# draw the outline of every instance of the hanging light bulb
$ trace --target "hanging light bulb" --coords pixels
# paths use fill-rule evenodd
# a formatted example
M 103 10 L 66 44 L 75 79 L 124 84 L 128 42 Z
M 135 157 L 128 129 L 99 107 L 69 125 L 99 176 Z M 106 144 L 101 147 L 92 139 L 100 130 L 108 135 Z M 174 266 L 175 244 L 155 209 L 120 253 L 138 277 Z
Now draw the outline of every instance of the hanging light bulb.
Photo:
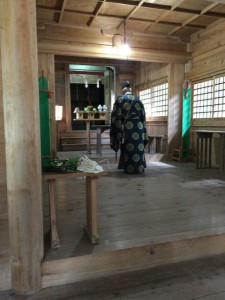
M 97 88 L 101 87 L 100 86 L 100 80 L 102 79 L 98 78 L 97 81 Z
M 120 49 L 122 55 L 128 55 L 130 52 L 130 48 L 128 44 L 123 44 Z
M 128 44 L 127 45 L 126 36 L 126 22 L 124 18 L 124 38 L 122 46 L 121 44 L 120 51 L 121 55 L 123 55 L 127 56 L 130 52 L 130 48 Z
M 86 78 L 85 81 L 85 88 L 88 88 L 88 82 Z

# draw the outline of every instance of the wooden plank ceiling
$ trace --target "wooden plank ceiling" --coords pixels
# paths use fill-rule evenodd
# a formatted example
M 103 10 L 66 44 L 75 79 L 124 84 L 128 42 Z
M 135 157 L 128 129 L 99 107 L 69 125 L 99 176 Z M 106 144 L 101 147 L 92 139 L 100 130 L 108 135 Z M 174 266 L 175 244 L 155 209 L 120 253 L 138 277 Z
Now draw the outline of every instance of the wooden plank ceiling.
M 97 46 L 113 45 L 113 37 L 117 36 L 126 37 L 128 43 L 135 49 L 144 49 L 186 52 L 186 47 L 191 35 L 197 32 L 201 32 L 213 23 L 225 19 L 225 4 L 220 0 L 158 0 L 70 0 L 37 0 L 37 11 L 38 39 L 43 48 L 52 49 L 46 41 L 53 43 L 58 50 L 55 54 L 63 54 L 58 44 L 62 42 L 67 43 L 81 43 L 80 47 L 76 50 L 82 52 L 82 43 L 88 44 L 92 47 Z M 72 51 L 67 44 L 68 51 Z M 93 53 L 97 50 L 93 48 Z

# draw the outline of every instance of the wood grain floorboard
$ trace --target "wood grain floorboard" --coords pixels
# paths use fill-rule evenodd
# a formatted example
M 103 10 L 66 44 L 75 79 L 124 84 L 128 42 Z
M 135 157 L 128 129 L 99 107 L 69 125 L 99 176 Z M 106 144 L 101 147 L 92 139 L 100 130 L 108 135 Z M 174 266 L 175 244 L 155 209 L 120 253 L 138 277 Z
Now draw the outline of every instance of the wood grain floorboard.
M 0 293 L 0 299 L 5 300 L 37 300 L 41 299 L 52 300 L 108 300 L 113 299 L 126 300 L 130 299 L 141 300 L 195 300 L 199 299 L 206 300 L 223 300 L 225 295 L 225 287 L 224 283 L 225 273 L 225 255 L 222 255 L 209 258 L 195 260 L 184 263 L 179 263 L 161 267 L 157 267 L 142 271 L 130 272 L 124 274 L 111 276 L 104 278 L 94 279 L 61 286 L 43 289 L 39 293 L 25 297 L 16 295 L 11 291 Z
M 85 223 L 85 182 L 82 176 L 75 180 L 62 180 L 57 182 L 55 188 L 56 196 L 58 229 L 61 245 L 59 249 L 51 249 L 49 233 L 49 208 L 47 184 L 43 181 L 43 200 L 45 247 L 45 262 L 70 257 L 81 256 L 127 248 L 206 236 L 220 234 L 225 232 L 225 175 L 215 168 L 208 170 L 197 170 L 194 163 L 179 163 L 168 161 L 160 162 L 147 155 L 148 167 L 144 175 L 126 175 L 121 171 L 117 170 L 114 157 L 108 157 L 109 164 L 105 165 L 110 175 L 99 179 L 97 187 L 97 202 L 98 229 L 100 237 L 100 243 L 95 245 L 90 243 L 83 230 Z M 165 288 L 164 294 L 154 296 L 155 289 L 146 287 L 146 291 L 138 291 L 129 293 L 111 292 L 110 297 L 122 297 L 121 299 L 176 299 L 184 299 L 185 291 L 192 292 L 189 281 L 186 287 L 178 288 L 176 298 L 166 298 L 167 289 Z M 8 261 L 8 238 L 7 211 L 1 211 L 0 248 L 2 257 Z M 210 297 L 210 290 L 205 289 L 202 293 L 196 293 L 191 299 L 218 299 Z M 0 273 L 0 280 L 9 278 L 9 274 L 4 270 L 9 270 L 9 264 L 2 269 L 6 274 Z M 218 280 L 218 293 L 213 292 L 213 297 L 224 297 L 224 290 L 220 289 Z M 71 299 L 69 298 L 54 298 L 50 292 L 49 297 L 44 299 Z M 113 298 L 96 298 L 86 299 L 115 299 Z M 81 299 L 87 295 L 80 294 Z M 101 160 L 105 158 L 97 158 Z M 206 289 L 210 284 L 208 283 Z
M 145 174 L 141 175 L 128 175 L 117 169 L 117 165 L 112 163 L 109 175 L 98 180 L 97 191 L 97 221 L 100 240 L 98 245 L 91 245 L 85 235 L 83 230 L 85 222 L 85 180 L 81 177 L 77 180 L 61 180 L 56 183 L 57 218 L 59 235 L 61 242 L 61 248 L 52 251 L 46 234 L 45 253 L 45 260 L 60 259 L 72 255 L 76 256 L 120 249 L 124 247 L 132 247 L 166 241 L 171 241 L 184 238 L 189 238 L 211 234 L 217 234 L 225 232 L 225 176 L 216 168 L 209 170 L 197 170 L 194 163 L 154 162 L 149 162 Z M 45 185 L 43 190 L 45 209 L 45 234 L 49 229 L 49 213 L 48 196 Z

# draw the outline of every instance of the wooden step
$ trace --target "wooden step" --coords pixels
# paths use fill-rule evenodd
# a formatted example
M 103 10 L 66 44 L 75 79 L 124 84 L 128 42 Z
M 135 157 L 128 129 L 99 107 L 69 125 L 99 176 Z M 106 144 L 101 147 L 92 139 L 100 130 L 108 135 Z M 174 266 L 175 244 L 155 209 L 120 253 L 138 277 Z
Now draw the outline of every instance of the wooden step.
M 123 249 L 101 253 L 94 253 L 92 254 L 52 261 L 43 262 L 42 267 L 42 286 L 43 288 L 90 279 L 98 278 L 115 274 L 120 274 L 130 271 L 141 270 L 185 261 L 192 260 L 203 257 L 209 257 L 214 255 L 223 254 L 225 251 L 225 234 L 220 234 L 216 235 L 206 236 L 156 244 L 152 244 L 131 248 Z
M 61 149 L 59 150 L 64 151 L 76 151 L 87 150 L 87 144 L 63 144 L 62 146 L 61 144 Z M 110 149 L 110 145 L 108 144 L 102 144 L 102 149 Z M 92 144 L 91 147 L 92 150 L 95 151 L 96 151 L 96 144 Z
M 72 136 L 66 137 L 68 136 L 64 136 L 60 138 L 60 150 L 63 151 L 75 151 L 86 150 L 87 148 L 87 141 L 86 137 L 76 137 Z M 107 135 L 106 137 L 102 137 L 101 140 L 102 149 L 107 148 L 107 149 L 110 148 L 110 139 Z M 90 139 L 91 141 L 91 148 L 96 150 L 96 146 L 97 142 L 96 135 L 95 137 Z

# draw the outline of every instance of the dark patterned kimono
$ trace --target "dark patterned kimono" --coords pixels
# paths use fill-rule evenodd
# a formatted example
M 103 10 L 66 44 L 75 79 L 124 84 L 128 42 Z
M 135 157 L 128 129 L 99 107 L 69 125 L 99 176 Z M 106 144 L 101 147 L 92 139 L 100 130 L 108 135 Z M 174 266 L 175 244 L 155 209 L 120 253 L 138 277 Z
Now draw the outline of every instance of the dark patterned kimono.
M 144 151 L 145 146 L 148 140 L 147 136 L 145 114 L 144 106 L 137 96 L 136 97 L 130 93 L 127 93 L 123 96 L 119 96 L 114 104 L 113 110 L 111 115 L 110 136 L 110 145 L 112 149 L 116 152 L 121 148 L 120 157 L 120 162 L 118 168 L 123 168 L 126 173 L 143 173 L 146 166 L 145 156 Z

